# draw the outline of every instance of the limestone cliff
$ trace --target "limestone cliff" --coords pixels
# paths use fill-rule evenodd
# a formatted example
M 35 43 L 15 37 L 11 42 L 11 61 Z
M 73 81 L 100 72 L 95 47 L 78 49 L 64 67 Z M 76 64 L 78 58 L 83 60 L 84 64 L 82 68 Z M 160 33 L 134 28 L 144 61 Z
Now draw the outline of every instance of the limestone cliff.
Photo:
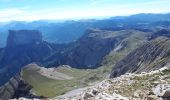
M 42 35 L 39 31 L 35 30 L 17 30 L 19 31 L 13 30 L 9 30 L 9 35 L 7 39 L 7 47 L 12 47 L 20 45 L 34 44 L 38 43 L 37 44 L 41 42 L 42 42 Z
M 50 55 L 53 51 L 55 47 L 54 45 L 46 42 L 42 40 L 42 34 L 39 32 L 35 30 L 22 30 L 18 31 L 9 31 L 8 41 L 7 42 L 7 46 L 1 50 L 0 51 L 0 76 L 1 82 L 0 80 L 0 85 L 2 85 L 5 83 L 12 77 L 17 73 L 19 73 L 19 72 L 23 66 L 32 62 L 40 62 L 45 56 Z M 55 50 L 57 51 L 56 48 Z

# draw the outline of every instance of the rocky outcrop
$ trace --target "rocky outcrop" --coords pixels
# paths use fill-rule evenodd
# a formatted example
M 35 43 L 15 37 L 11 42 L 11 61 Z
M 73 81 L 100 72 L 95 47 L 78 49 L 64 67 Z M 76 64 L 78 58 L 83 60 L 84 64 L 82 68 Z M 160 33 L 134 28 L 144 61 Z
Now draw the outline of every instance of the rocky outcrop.
M 162 37 L 160 37 L 147 43 L 138 48 L 132 52 L 119 62 L 115 65 L 112 71 L 110 76 L 111 78 L 116 77 L 129 72 L 133 72 L 137 73 L 145 71 L 146 72 L 150 72 L 148 71 L 159 69 L 164 66 L 169 62 L 170 62 L 170 39 L 168 38 Z
M 35 30 L 17 30 L 19 31 L 13 30 L 9 30 L 9 35 L 7 39 L 7 47 L 13 47 L 21 45 L 36 44 L 40 44 L 38 43 L 42 42 L 42 35 L 39 31 Z
M 0 87 L 0 100 L 6 100 L 10 99 L 14 96 L 15 92 L 15 91 L 18 87 L 20 80 L 21 82 L 21 77 L 18 75 L 15 76 L 8 81 L 10 82 L 8 82 L 4 85 Z
M 153 88 L 153 93 L 158 97 L 164 98 L 166 100 L 170 99 L 170 84 L 158 84 L 157 86 Z
M 5 83 L 12 77 L 21 70 L 22 67 L 30 63 L 34 62 L 38 62 L 42 61 L 43 58 L 49 55 L 53 52 L 58 50 L 59 46 L 48 43 L 44 41 L 42 41 L 42 36 L 40 32 L 32 30 L 22 30 L 20 31 L 8 31 L 11 33 L 9 33 L 7 46 L 3 49 L 0 55 L 0 79 L 3 79 L 0 81 L 0 85 L 2 85 Z
M 14 98 L 18 99 L 18 98 L 22 97 L 31 99 L 32 98 L 45 98 L 45 97 L 33 95 L 30 91 L 32 88 L 30 85 L 25 82 L 19 74 L 17 75 L 16 75 L 10 79 L 7 83 L 0 87 L 0 100 L 8 100 Z
M 16 75 L 10 79 L 6 84 L 0 87 L 0 100 L 8 100 L 13 98 L 26 97 L 35 97 L 37 96 L 33 96 L 32 93 L 31 95 L 29 91 L 30 91 L 32 87 L 24 82 L 21 77 L 20 75 Z

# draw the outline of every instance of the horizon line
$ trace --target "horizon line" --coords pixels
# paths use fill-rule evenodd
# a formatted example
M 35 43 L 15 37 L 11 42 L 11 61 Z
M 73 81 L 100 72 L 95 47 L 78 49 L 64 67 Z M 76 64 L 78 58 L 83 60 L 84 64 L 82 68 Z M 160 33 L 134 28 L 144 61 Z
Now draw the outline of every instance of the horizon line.
M 0 24 L 5 23 L 20 22 L 24 22 L 29 23 L 33 22 L 40 21 L 48 22 L 49 20 L 49 22 L 49 23 L 53 23 L 54 22 L 50 22 L 50 21 L 60 22 L 71 21 L 79 21 L 83 20 L 81 21 L 86 20 L 101 20 L 108 19 L 114 17 L 126 17 L 135 15 L 144 14 L 154 14 L 152 15 L 157 14 L 163 14 L 161 15 L 166 14 L 170 14 L 170 12 L 161 12 L 157 13 L 137 13 L 124 15 L 120 15 L 106 16 L 95 16 L 83 17 L 85 18 L 81 17 L 83 18 L 78 17 L 76 18 L 77 17 L 73 18 L 65 18 L 61 19 L 63 18 L 59 19 L 61 18 L 56 19 L 58 18 L 54 19 L 46 19 L 32 20 L 17 20 L 3 21 L 0 20 Z

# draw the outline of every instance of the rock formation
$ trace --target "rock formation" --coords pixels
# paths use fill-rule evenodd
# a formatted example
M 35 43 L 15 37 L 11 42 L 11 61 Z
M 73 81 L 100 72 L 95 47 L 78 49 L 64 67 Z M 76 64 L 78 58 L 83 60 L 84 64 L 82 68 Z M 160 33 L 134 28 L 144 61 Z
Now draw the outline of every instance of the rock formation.
M 4 52 L 1 52 L 0 57 L 0 70 L 1 70 L 0 74 L 0 79 L 2 79 L 0 83 L 0 85 L 7 82 L 8 80 L 21 70 L 22 67 L 32 62 L 40 62 L 44 57 L 50 55 L 53 51 L 55 47 L 56 52 L 57 50 L 55 45 L 42 41 L 42 36 L 40 32 L 33 30 L 22 30 L 20 31 L 9 31 L 9 33 L 7 45 L 4 49 L 1 50 Z
M 15 76 L 8 81 L 10 82 L 8 82 L 4 85 L 0 87 L 0 100 L 6 100 L 10 99 L 14 96 L 15 92 L 15 91 L 18 87 L 20 80 L 21 82 L 21 77 L 18 75 Z
M 18 99 L 18 98 L 22 97 L 27 98 L 31 98 L 29 99 L 33 98 L 35 99 L 36 98 L 44 98 L 46 97 L 37 96 L 32 94 L 32 93 L 29 91 L 33 88 L 23 80 L 21 75 L 18 74 L 16 75 L 10 79 L 7 83 L 0 87 L 0 100 L 8 100 L 14 98 Z
M 162 84 L 159 84 L 155 87 L 153 89 L 153 93 L 158 97 L 164 98 L 165 100 L 168 99 L 166 100 L 170 99 L 170 84 L 164 84 L 166 83 Z
M 9 35 L 7 39 L 7 47 L 13 47 L 21 45 L 37 44 L 39 44 L 41 41 L 42 43 L 42 35 L 39 31 L 35 30 L 19 30 L 17 31 L 13 30 L 9 30 Z

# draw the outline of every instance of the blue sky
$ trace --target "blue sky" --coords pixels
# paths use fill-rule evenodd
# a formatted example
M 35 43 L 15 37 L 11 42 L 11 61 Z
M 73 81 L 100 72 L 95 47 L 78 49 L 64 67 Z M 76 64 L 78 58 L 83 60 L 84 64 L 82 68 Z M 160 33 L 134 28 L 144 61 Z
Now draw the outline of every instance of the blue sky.
M 170 11 L 170 0 L 0 0 L 0 21 L 2 22 L 15 20 L 22 21 L 47 20 L 64 19 L 77 19 L 96 18 L 100 18 L 114 16 L 128 15 L 140 13 L 169 13 Z

